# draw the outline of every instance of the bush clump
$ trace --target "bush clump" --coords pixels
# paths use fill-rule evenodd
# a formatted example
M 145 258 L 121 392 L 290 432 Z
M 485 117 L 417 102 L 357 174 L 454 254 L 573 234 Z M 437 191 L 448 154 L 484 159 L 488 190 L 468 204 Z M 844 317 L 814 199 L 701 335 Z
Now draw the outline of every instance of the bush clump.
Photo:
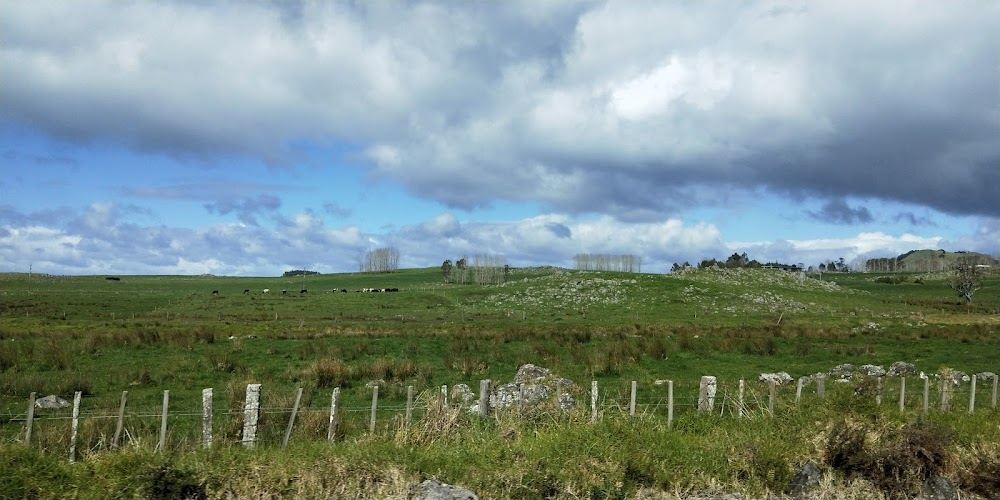
M 924 420 L 917 420 L 898 429 L 887 429 L 880 432 L 870 424 L 859 423 L 845 420 L 835 424 L 829 434 L 826 445 L 826 463 L 833 468 L 842 472 L 848 477 L 859 477 L 869 481 L 890 498 L 908 497 L 917 493 L 924 481 L 944 473 L 948 465 L 948 449 L 952 441 L 952 432 L 943 426 Z

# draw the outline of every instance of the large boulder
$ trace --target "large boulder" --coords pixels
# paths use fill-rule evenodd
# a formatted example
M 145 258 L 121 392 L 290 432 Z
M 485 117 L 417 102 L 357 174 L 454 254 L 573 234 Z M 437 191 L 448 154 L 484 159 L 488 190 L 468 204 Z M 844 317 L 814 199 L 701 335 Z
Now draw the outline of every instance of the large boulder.
M 854 366 L 851 364 L 842 364 L 836 366 L 828 371 L 828 375 L 831 379 L 848 380 L 852 378 L 854 370 Z
M 921 490 L 915 500 L 957 500 L 960 498 L 957 490 L 950 480 L 942 476 L 938 475 L 928 478 L 922 485 Z
M 560 392 L 558 403 L 561 409 L 569 409 L 576 405 L 575 399 L 567 390 L 576 386 L 572 380 L 556 377 L 548 369 L 531 364 L 526 364 L 519 368 L 512 382 L 493 387 L 489 397 L 490 410 L 500 410 L 519 406 L 519 396 L 522 397 L 520 404 L 528 407 L 541 404 L 554 398 L 556 393 Z M 479 412 L 479 404 L 476 402 L 469 407 L 470 412 L 475 413 Z M 561 388 L 561 392 L 557 390 L 557 386 Z
M 916 372 L 915 366 L 910 363 L 898 361 L 891 364 L 887 372 L 887 375 L 897 377 L 903 376 L 910 375 Z
M 857 372 L 865 376 L 872 377 L 884 377 L 887 373 L 885 369 L 881 366 L 877 365 L 866 364 L 859 366 Z
M 552 376 L 551 370 L 529 363 L 521 366 L 517 371 L 513 381 L 514 384 L 523 384 L 532 383 Z
M 49 395 L 35 400 L 35 407 L 41 409 L 60 409 L 68 407 L 71 404 L 66 400 L 56 395 Z
M 798 469 L 789 486 L 789 491 L 792 497 L 797 498 L 803 498 L 807 492 L 818 486 L 822 477 L 822 471 L 811 461 L 805 464 Z
M 469 489 L 459 486 L 447 484 L 436 480 L 425 480 L 413 489 L 408 497 L 412 500 L 478 500 L 478 496 Z

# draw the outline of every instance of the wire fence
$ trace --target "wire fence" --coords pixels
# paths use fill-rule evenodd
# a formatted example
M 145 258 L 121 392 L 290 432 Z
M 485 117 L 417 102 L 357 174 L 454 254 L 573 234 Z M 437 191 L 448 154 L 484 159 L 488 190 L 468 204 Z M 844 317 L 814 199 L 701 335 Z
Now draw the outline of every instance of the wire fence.
M 515 418 L 545 414 L 570 424 L 591 422 L 607 418 L 633 418 L 660 419 L 670 428 L 675 418 L 697 415 L 744 419 L 774 418 L 795 408 L 840 405 L 911 414 L 941 412 L 996 413 L 998 380 L 995 374 L 981 374 L 964 380 L 908 377 L 864 377 L 847 380 L 806 377 L 790 382 L 732 380 L 724 383 L 707 376 L 696 382 L 664 380 L 640 384 L 636 381 L 598 384 L 595 380 L 587 387 L 556 381 L 535 381 L 522 384 L 500 384 L 481 380 L 478 396 L 464 384 L 429 388 L 417 393 L 413 386 L 406 386 L 405 399 L 398 390 L 380 398 L 379 386 L 371 387 L 371 404 L 362 404 L 364 388 L 356 388 L 345 405 L 340 388 L 309 395 L 301 405 L 302 389 L 298 390 L 291 406 L 287 394 L 272 394 L 273 402 L 261 404 L 262 384 L 248 384 L 243 400 L 230 393 L 216 406 L 212 389 L 203 390 L 201 410 L 189 397 L 174 403 L 177 408 L 170 409 L 170 390 L 164 391 L 162 406 L 134 408 L 128 406 L 128 391 L 123 392 L 118 410 L 86 408 L 78 391 L 72 402 L 30 394 L 25 411 L 0 413 L 0 421 L 5 423 L 4 439 L 49 451 L 69 450 L 70 461 L 76 459 L 78 448 L 84 453 L 104 452 L 127 447 L 152 447 L 161 451 L 169 449 L 181 451 L 214 446 L 287 446 L 289 442 L 317 440 L 335 441 L 429 425 L 444 417 L 470 422 L 488 417 Z

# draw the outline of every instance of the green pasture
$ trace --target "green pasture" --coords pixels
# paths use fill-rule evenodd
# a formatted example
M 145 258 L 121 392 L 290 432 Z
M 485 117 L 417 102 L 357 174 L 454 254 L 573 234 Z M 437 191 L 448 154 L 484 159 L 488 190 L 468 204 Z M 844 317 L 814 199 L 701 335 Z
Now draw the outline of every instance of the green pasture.
M 366 434 L 371 381 L 381 380 L 379 429 L 390 430 L 398 427 L 408 385 L 418 392 L 417 420 L 445 385 L 467 384 L 476 392 L 482 379 L 509 383 L 520 364 L 535 363 L 577 383 L 567 390 L 585 407 L 591 379 L 601 384 L 602 411 L 619 412 L 627 405 L 629 381 L 639 382 L 641 413 L 663 417 L 665 388 L 654 381 L 675 380 L 678 419 L 692 411 L 701 375 L 718 375 L 722 391 L 731 396 L 739 379 L 751 380 L 754 397 L 764 397 L 756 378 L 759 373 L 785 371 L 795 377 L 823 372 L 840 363 L 888 365 L 896 361 L 907 361 L 931 374 L 946 366 L 965 372 L 1000 371 L 1000 276 L 988 276 L 971 305 L 963 304 L 947 286 L 945 273 L 898 275 L 891 285 L 876 274 L 795 275 L 775 270 L 700 270 L 666 275 L 571 271 L 555 268 L 514 269 L 504 285 L 445 284 L 439 269 L 407 269 L 389 274 L 340 274 L 285 278 L 192 276 L 121 276 L 117 282 L 98 276 L 0 275 L 0 443 L 22 440 L 28 394 L 56 394 L 72 401 L 73 392 L 82 390 L 85 419 L 81 433 L 83 454 L 106 449 L 122 391 L 129 393 L 127 430 L 134 443 L 155 443 L 164 389 L 170 391 L 170 449 L 194 449 L 199 431 L 202 388 L 214 388 L 218 440 L 236 442 L 244 389 L 247 383 L 262 383 L 265 410 L 262 443 L 278 444 L 297 388 L 304 388 L 302 411 L 292 442 L 301 444 L 324 440 L 331 390 L 340 386 L 346 412 L 341 436 Z M 65 450 L 68 422 L 51 419 L 37 422 L 35 448 Z M 908 398 L 915 412 L 921 392 L 914 377 Z M 362 288 L 399 288 L 396 293 L 359 293 Z M 781 387 L 784 408 L 794 394 L 794 387 Z M 41 417 L 65 416 L 69 410 L 48 410 Z

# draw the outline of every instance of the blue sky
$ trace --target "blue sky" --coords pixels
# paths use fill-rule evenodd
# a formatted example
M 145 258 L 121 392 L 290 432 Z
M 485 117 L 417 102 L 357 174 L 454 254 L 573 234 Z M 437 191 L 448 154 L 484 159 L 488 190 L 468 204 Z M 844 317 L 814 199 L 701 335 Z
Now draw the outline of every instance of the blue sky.
M 500 2 L 411 1 L 407 2 L 19 2 L 0 0 L 0 271 L 64 273 L 274 275 L 295 267 L 327 272 L 353 271 L 367 249 L 397 246 L 403 267 L 439 266 L 443 260 L 486 253 L 503 255 L 512 266 L 571 265 L 576 253 L 639 254 L 645 271 L 664 272 L 673 263 L 747 252 L 752 259 L 810 263 L 897 255 L 915 249 L 975 250 L 1000 257 L 1000 4 L 992 1 L 852 1 L 704 3 L 662 1 Z

